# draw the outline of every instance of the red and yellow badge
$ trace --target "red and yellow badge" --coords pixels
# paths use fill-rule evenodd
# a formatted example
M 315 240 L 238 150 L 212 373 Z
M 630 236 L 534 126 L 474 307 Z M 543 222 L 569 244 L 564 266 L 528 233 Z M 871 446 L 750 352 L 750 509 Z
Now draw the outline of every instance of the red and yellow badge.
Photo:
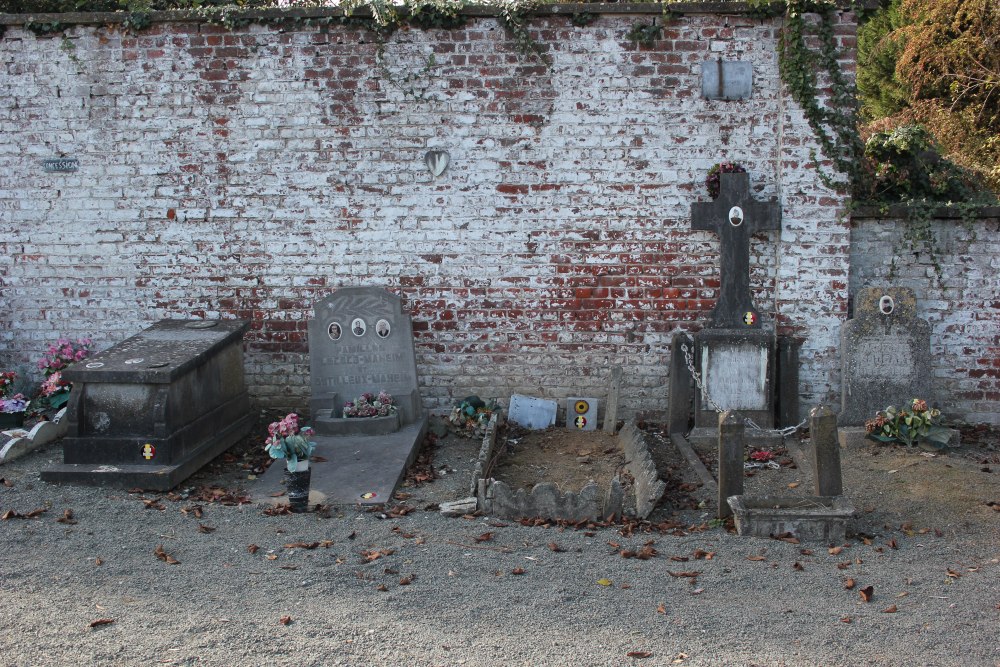
M 756 323 L 757 319 L 757 315 L 752 311 L 748 311 L 744 314 L 743 319 L 744 323 L 748 326 L 752 326 Z
M 144 459 L 148 461 L 155 457 L 156 450 L 154 446 L 146 442 L 142 447 L 141 453 Z

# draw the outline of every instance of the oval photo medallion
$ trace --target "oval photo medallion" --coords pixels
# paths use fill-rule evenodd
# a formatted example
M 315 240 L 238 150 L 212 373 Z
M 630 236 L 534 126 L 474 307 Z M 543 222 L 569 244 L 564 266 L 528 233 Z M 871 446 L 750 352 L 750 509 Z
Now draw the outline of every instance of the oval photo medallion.
M 379 319 L 376 324 L 376 335 L 380 338 L 387 338 L 391 332 L 391 328 L 389 322 L 385 319 Z
M 734 226 L 739 226 L 743 223 L 744 217 L 744 213 L 739 206 L 733 206 L 729 212 L 729 219 L 730 223 Z
M 363 319 L 359 318 L 355 318 L 351 324 L 351 330 L 354 335 L 358 337 L 364 336 L 366 332 L 367 326 Z
M 342 334 L 342 330 L 341 325 L 337 322 L 331 322 L 328 326 L 328 335 L 330 339 L 335 341 L 340 339 Z

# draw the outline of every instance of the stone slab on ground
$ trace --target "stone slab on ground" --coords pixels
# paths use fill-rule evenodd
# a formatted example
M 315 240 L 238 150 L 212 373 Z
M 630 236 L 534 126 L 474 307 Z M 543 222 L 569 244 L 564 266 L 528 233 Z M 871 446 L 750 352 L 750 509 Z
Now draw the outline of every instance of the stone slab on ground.
M 357 505 L 378 505 L 390 502 L 409 465 L 415 458 L 427 430 L 427 418 L 403 427 L 394 433 L 375 436 L 347 436 L 341 437 L 315 436 L 316 448 L 313 455 L 326 460 L 311 461 L 310 507 L 319 504 L 334 506 Z M 274 497 L 270 494 L 284 492 L 283 478 L 286 468 L 282 460 L 273 463 L 251 489 L 255 501 L 261 504 L 282 505 L 288 502 L 286 496 Z
M 782 438 L 780 434 L 772 431 L 758 431 L 754 429 L 747 428 L 744 433 L 744 443 L 748 446 L 759 448 L 774 448 L 782 445 Z M 718 427 L 698 427 L 691 430 L 686 439 L 695 446 L 715 447 L 718 443 Z

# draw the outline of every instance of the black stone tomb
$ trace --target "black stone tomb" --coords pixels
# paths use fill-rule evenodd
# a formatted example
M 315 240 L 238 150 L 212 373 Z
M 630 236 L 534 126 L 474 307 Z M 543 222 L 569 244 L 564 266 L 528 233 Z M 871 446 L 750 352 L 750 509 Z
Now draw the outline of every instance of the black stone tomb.
M 42 471 L 43 481 L 164 491 L 171 489 L 246 435 L 254 424 L 244 378 L 242 339 L 250 324 L 239 320 L 163 320 L 138 334 L 66 370 L 62 376 L 73 383 L 67 414 L 68 430 L 62 442 L 64 463 Z

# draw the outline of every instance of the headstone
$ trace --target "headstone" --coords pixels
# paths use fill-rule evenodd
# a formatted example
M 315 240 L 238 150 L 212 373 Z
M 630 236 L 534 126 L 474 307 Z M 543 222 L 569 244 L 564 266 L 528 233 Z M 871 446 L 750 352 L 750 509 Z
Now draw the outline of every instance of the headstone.
M 309 323 L 309 340 L 311 379 L 310 420 L 306 422 L 316 430 L 316 448 L 310 463 L 311 477 L 309 505 L 377 505 L 390 502 L 410 463 L 414 460 L 427 429 L 428 419 L 420 398 L 411 319 L 403 310 L 401 298 L 378 287 L 350 287 L 341 289 L 314 304 L 314 317 Z M 398 411 L 388 416 L 343 418 L 344 404 L 368 393 L 376 395 L 382 391 L 391 394 Z M 272 465 L 264 475 L 257 493 L 263 501 L 281 505 L 288 500 L 280 496 L 284 465 Z
M 62 442 L 64 463 L 42 471 L 42 480 L 58 483 L 75 483 L 165 491 L 173 487 L 246 435 L 254 421 L 244 380 L 242 338 L 249 325 L 247 321 L 163 320 L 138 334 L 62 372 L 63 378 L 74 383 L 66 414 L 67 433 Z
M 342 288 L 314 305 L 315 317 L 309 322 L 309 344 L 312 393 L 310 403 L 313 425 L 321 435 L 339 424 L 345 402 L 354 400 L 367 391 L 376 394 L 383 390 L 391 394 L 398 405 L 401 425 L 411 424 L 424 416 L 418 386 L 411 317 L 403 312 L 400 298 L 382 289 L 367 287 Z M 352 419 L 353 424 L 363 424 L 365 419 Z
M 752 197 L 749 187 L 749 175 L 745 173 L 721 173 L 720 178 L 720 195 L 713 201 L 692 204 L 692 229 L 714 232 L 720 236 L 720 295 L 711 316 L 711 327 L 729 329 L 761 328 L 760 314 L 752 302 L 749 284 L 749 251 L 751 235 L 763 231 L 780 229 L 780 206 L 775 202 L 759 202 Z
M 720 178 L 720 194 L 713 202 L 692 204 L 692 229 L 712 231 L 720 235 L 720 282 L 719 297 L 711 315 L 709 326 L 695 335 L 696 365 L 702 384 L 695 396 L 695 426 L 714 428 L 717 424 L 716 406 L 722 410 L 737 410 L 765 428 L 774 424 L 775 393 L 773 387 L 775 340 L 773 333 L 762 329 L 760 312 L 752 302 L 749 279 L 750 238 L 754 233 L 780 228 L 780 206 L 775 202 L 759 202 L 752 197 L 749 186 L 749 175 L 745 173 L 721 173 Z
M 899 406 L 915 398 L 930 399 L 930 324 L 916 316 L 916 298 L 912 289 L 897 287 L 869 287 L 859 290 L 854 300 L 854 318 L 843 323 L 841 331 L 842 391 L 841 411 L 838 420 L 842 425 L 859 425 L 889 405 Z

